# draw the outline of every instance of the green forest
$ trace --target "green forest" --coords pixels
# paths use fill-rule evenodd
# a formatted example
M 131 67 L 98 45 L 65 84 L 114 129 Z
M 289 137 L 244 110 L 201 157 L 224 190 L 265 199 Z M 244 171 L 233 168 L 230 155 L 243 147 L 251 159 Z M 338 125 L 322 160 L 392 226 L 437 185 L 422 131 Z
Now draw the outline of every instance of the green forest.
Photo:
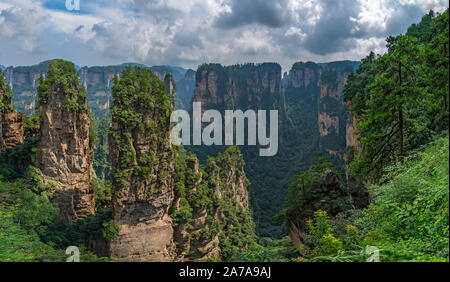
M 88 94 L 77 75 L 74 64 L 63 60 L 48 61 L 48 76 L 39 78 L 38 95 L 40 109 L 30 115 L 18 113 L 12 103 L 13 93 L 0 69 L 0 262 L 44 262 L 67 261 L 67 246 L 78 246 L 83 262 L 114 262 L 114 251 L 105 253 L 131 225 L 169 226 L 172 241 L 165 251 L 170 261 L 297 262 L 360 262 L 371 261 L 394 262 L 449 262 L 449 9 L 441 14 L 430 11 L 419 23 L 411 25 L 405 34 L 386 38 L 387 53 L 381 54 L 369 53 L 354 70 L 352 63 L 345 63 L 343 69 L 328 65 L 320 81 L 335 90 L 338 73 L 350 72 L 343 90 L 345 105 L 350 105 L 351 113 L 331 99 L 322 101 L 322 110 L 356 119 L 358 146 L 343 149 L 344 137 L 337 132 L 322 140 L 311 131 L 316 124 L 317 97 L 296 97 L 293 88 L 284 88 L 277 99 L 265 93 L 260 105 L 283 109 L 287 114 L 280 119 L 290 129 L 283 131 L 285 144 L 275 159 L 262 161 L 252 148 L 186 148 L 171 145 L 169 137 L 172 108 L 166 85 L 149 69 L 138 66 L 126 66 L 120 78 L 113 79 L 111 110 L 107 115 L 95 116 L 88 107 Z M 61 117 L 81 119 L 86 111 L 89 130 L 83 140 L 88 140 L 84 158 L 93 164 L 89 176 L 93 192 L 93 214 L 69 222 L 59 219 L 62 210 L 54 200 L 55 185 L 36 164 L 41 132 L 46 114 L 38 111 L 47 104 L 61 107 Z M 6 133 L 14 122 L 23 132 L 23 140 L 10 147 Z M 254 65 L 240 66 L 237 76 L 246 78 L 248 69 L 254 69 Z M 283 194 L 273 195 L 273 188 L 287 184 L 289 189 Z M 66 138 L 77 135 L 80 129 L 69 129 Z M 290 166 L 290 159 L 305 159 L 303 163 Z M 327 154 L 321 147 L 336 149 L 336 155 Z M 285 167 L 271 167 L 283 158 Z M 305 114 L 303 119 L 291 113 L 300 110 Z M 273 176 L 260 177 L 265 171 L 274 171 Z M 311 85 L 307 93 L 318 91 L 317 85 Z M 292 69 L 302 69 L 306 64 L 296 63 Z M 228 102 L 252 105 L 245 100 Z M 224 70 L 217 65 L 209 64 L 220 72 Z M 293 148 L 300 141 L 301 149 Z M 272 64 L 263 64 L 270 70 Z

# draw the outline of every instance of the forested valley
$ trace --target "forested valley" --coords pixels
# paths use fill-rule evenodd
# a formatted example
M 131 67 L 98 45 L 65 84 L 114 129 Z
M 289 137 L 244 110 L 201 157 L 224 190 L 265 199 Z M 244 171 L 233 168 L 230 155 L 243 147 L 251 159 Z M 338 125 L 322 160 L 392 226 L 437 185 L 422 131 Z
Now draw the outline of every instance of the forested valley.
M 29 112 L 20 113 L 14 103 L 17 96 L 7 69 L 0 71 L 0 261 L 65 261 L 67 246 L 78 246 L 82 261 L 131 261 L 354 262 L 376 260 L 387 262 L 414 261 L 449 261 L 449 9 L 441 14 L 430 12 L 403 34 L 386 38 L 387 52 L 383 54 L 370 53 L 359 62 L 345 61 L 322 64 L 298 62 L 283 76 L 277 63 L 249 64 L 224 67 L 218 64 L 203 64 L 195 71 L 163 67 L 150 68 L 136 64 L 105 69 L 80 68 L 68 61 L 54 59 L 41 66 L 38 83 L 22 92 L 20 108 Z M 255 147 L 173 146 L 169 139 L 171 113 L 178 108 L 189 110 L 191 101 L 200 101 L 210 109 L 277 109 L 280 114 L 280 148 L 277 156 L 270 158 L 259 157 Z M 104 73 L 103 85 L 93 84 Z M 36 97 L 26 94 L 36 91 Z

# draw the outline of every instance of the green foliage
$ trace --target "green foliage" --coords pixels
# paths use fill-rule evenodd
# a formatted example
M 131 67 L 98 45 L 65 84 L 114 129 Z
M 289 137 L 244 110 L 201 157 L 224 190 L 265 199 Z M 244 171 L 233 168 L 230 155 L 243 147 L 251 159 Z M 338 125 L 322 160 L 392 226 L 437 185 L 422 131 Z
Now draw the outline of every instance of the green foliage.
M 111 240 L 116 238 L 120 230 L 120 226 L 118 224 L 115 220 L 112 219 L 102 223 L 102 234 L 103 238 L 107 240 Z
M 355 74 L 350 75 L 344 90 L 345 101 L 351 102 L 353 112 L 358 118 L 359 139 L 361 143 L 362 151 L 350 164 L 352 174 L 365 180 L 374 181 L 380 177 L 384 166 L 396 161 L 402 161 L 405 155 L 431 140 L 433 135 L 448 129 L 448 71 L 449 67 L 448 50 L 448 10 L 441 15 L 435 16 L 433 12 L 424 17 L 419 25 L 413 25 L 408 31 L 407 35 L 401 35 L 387 38 L 388 53 L 377 57 L 372 53 L 364 59 Z
M 241 250 L 234 254 L 233 258 L 231 260 L 234 262 L 287 262 L 299 255 L 298 254 L 298 250 L 293 246 L 292 242 L 289 237 L 285 237 L 281 239 L 275 239 L 264 237 L 260 239 L 258 244 L 255 244 L 247 250 L 243 251 Z
M 159 177 L 155 180 L 151 181 L 156 181 L 158 185 L 165 181 L 164 168 L 172 158 L 173 154 L 169 150 L 169 142 L 167 133 L 170 127 L 169 121 L 172 109 L 165 85 L 150 70 L 139 67 L 126 67 L 120 79 L 116 77 L 112 88 L 114 105 L 112 116 L 112 122 L 124 129 L 120 134 L 110 131 L 111 137 L 115 145 L 118 149 L 118 162 L 112 173 L 114 186 L 126 187 L 123 183 L 131 181 L 127 178 L 133 175 L 146 178 L 153 172 Z M 132 148 L 134 140 L 133 138 L 139 134 L 148 134 L 151 140 L 151 149 L 148 151 L 148 155 L 137 159 L 136 153 Z M 154 163 L 160 161 L 159 171 L 155 171 Z M 160 120 L 154 120 L 155 117 Z
M 105 181 L 110 181 L 111 177 L 112 168 L 109 154 L 108 139 L 108 133 L 110 126 L 111 121 L 110 118 L 104 118 L 100 120 L 92 116 L 91 117 L 91 127 L 95 137 L 90 139 L 93 140 L 93 151 L 94 155 L 93 160 L 93 167 L 97 176 L 100 180 Z
M 172 206 L 170 213 L 176 227 L 181 223 L 187 223 L 187 232 L 193 234 L 188 236 L 195 240 L 211 240 L 218 235 L 221 252 L 221 260 L 233 260 L 236 253 L 252 247 L 256 242 L 255 226 L 251 209 L 238 202 L 238 198 L 245 197 L 239 193 L 246 193 L 234 184 L 242 180 L 244 185 L 243 189 L 247 189 L 249 183 L 243 172 L 244 161 L 238 147 L 231 146 L 223 153 L 219 153 L 215 158 L 209 157 L 205 168 L 198 166 L 197 157 L 191 153 L 185 154 L 177 148 L 175 199 L 179 199 L 178 207 Z M 193 215 L 207 211 L 206 225 L 198 230 L 191 226 Z
M 46 229 L 46 225 L 52 221 L 58 212 L 57 206 L 49 202 L 47 198 L 43 195 L 36 194 L 31 186 L 24 180 L 17 180 L 11 183 L 0 181 L 0 261 L 59 261 L 64 255 L 63 251 L 56 250 L 40 241 L 39 234 L 43 233 Z
M 426 15 L 422 17 L 421 22 L 417 24 L 412 24 L 408 29 L 406 35 L 418 38 L 421 42 L 427 42 L 432 34 L 431 26 L 432 26 L 433 19 L 435 16 L 434 11 L 430 10 L 429 14 Z
M 449 140 L 448 136 L 435 140 L 423 151 L 414 156 L 410 156 L 404 163 L 387 167 L 384 174 L 385 184 L 375 187 L 373 193 L 374 202 L 361 213 L 352 215 L 348 212 L 342 213 L 333 218 L 329 217 L 325 211 L 315 211 L 313 218 L 307 221 L 308 227 L 304 242 L 300 247 L 301 257 L 296 261 L 365 261 L 369 254 L 365 253 L 366 248 L 372 246 L 377 247 L 380 251 L 380 261 L 449 261 L 449 191 L 448 187 L 449 179 Z
M 17 178 L 25 178 L 28 174 L 28 170 L 30 166 L 34 164 L 38 145 L 39 141 L 39 137 L 28 137 L 23 144 L 19 144 L 11 148 L 7 148 L 7 149 L 0 153 L 0 173 L 1 179 L 9 180 L 13 180 Z
M 319 157 L 317 164 L 301 174 L 293 177 L 291 181 L 291 186 L 289 187 L 287 200 L 279 214 L 275 217 L 277 221 L 284 223 L 286 229 L 289 229 L 290 224 L 294 224 L 303 229 L 307 224 L 306 219 L 311 217 L 314 211 L 319 210 L 326 210 L 334 215 L 350 208 L 349 195 L 340 187 L 327 187 L 324 178 L 325 172 L 332 173 L 332 164 Z M 337 185 L 341 185 L 339 182 Z
M 387 168 L 386 183 L 374 189 L 374 201 L 365 212 L 365 216 L 362 222 L 368 230 L 374 230 L 378 233 L 385 234 L 391 238 L 391 242 L 376 242 L 381 244 L 380 249 L 388 247 L 385 260 L 421 260 L 428 257 L 443 258 L 448 261 L 449 227 L 449 191 L 448 187 L 449 181 L 449 141 L 448 136 L 438 139 L 434 142 L 423 152 L 419 153 L 417 157 L 412 156 L 402 165 L 395 165 Z
M 3 72 L 0 68 L 0 113 L 7 113 L 14 112 L 15 110 L 12 100 L 13 94 L 10 87 L 6 84 Z
M 59 59 L 51 61 L 45 80 L 41 75 L 39 81 L 38 91 L 39 101 L 39 105 L 47 104 L 49 95 L 65 95 L 65 101 L 64 108 L 69 111 L 76 112 L 87 111 L 87 93 L 83 86 L 80 86 L 79 82 L 79 78 L 73 63 Z

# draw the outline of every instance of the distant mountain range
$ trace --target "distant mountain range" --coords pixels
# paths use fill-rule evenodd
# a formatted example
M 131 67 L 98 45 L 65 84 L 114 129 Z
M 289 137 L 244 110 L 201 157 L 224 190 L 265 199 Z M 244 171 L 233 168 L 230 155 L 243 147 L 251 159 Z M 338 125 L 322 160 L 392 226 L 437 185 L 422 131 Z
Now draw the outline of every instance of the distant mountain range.
M 177 108 L 186 108 L 192 97 L 195 84 L 195 71 L 176 66 L 147 66 L 142 64 L 132 63 L 124 63 L 119 65 L 83 67 L 75 65 L 80 77 L 80 82 L 86 87 L 88 94 L 88 102 L 94 115 L 101 118 L 109 114 L 109 110 L 111 102 L 111 93 L 112 79 L 123 71 L 126 66 L 141 66 L 149 69 L 162 80 L 167 73 L 171 73 L 174 81 L 177 87 L 177 93 L 178 99 L 177 104 Z M 28 114 L 34 113 L 36 107 L 37 97 L 37 88 L 39 76 L 46 74 L 51 61 L 51 59 L 32 66 L 1 67 L 5 74 L 6 81 L 10 86 L 14 94 L 14 103 L 18 111 Z

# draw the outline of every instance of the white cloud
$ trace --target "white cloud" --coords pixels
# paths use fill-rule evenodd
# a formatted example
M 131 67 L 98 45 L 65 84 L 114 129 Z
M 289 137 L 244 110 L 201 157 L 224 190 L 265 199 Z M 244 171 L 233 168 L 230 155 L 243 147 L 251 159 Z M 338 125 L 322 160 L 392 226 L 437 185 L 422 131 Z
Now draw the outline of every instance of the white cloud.
M 190 1 L 170 0 L 113 0 L 81 1 L 82 13 L 73 13 L 69 11 L 50 9 L 43 5 L 45 0 L 32 1 L 3 0 L 0 4 L 0 45 L 7 46 L 2 50 L 20 49 L 41 58 L 46 46 L 59 46 L 57 40 L 63 40 L 74 43 L 63 46 L 77 46 L 77 53 L 72 50 L 62 50 L 57 54 L 78 54 L 78 62 L 90 64 L 88 59 L 83 59 L 83 54 L 98 54 L 98 61 L 114 62 L 134 61 L 149 64 L 169 64 L 193 67 L 204 62 L 218 62 L 224 64 L 239 63 L 255 61 L 278 61 L 286 68 L 296 61 L 303 60 L 327 61 L 349 59 L 359 59 L 372 50 L 376 52 L 383 52 L 385 37 L 391 33 L 404 32 L 406 27 L 417 20 L 417 15 L 425 14 L 430 8 L 440 12 L 448 6 L 445 0 L 364 0 L 339 2 L 330 2 L 326 0 L 288 0 L 269 2 L 279 6 L 272 11 L 283 11 L 278 15 L 271 15 L 270 10 L 264 9 L 268 14 L 268 20 L 284 20 L 284 24 L 271 25 L 264 23 L 265 17 L 250 21 L 244 19 L 242 24 L 236 22 L 231 29 L 217 28 L 216 23 L 218 18 L 225 13 L 231 14 L 236 6 L 231 5 L 229 0 L 194 0 Z M 14 64 L 14 59 L 3 52 L 0 60 L 4 64 Z M 50 53 L 49 58 L 56 56 Z M 263 2 L 255 1 L 255 5 Z

